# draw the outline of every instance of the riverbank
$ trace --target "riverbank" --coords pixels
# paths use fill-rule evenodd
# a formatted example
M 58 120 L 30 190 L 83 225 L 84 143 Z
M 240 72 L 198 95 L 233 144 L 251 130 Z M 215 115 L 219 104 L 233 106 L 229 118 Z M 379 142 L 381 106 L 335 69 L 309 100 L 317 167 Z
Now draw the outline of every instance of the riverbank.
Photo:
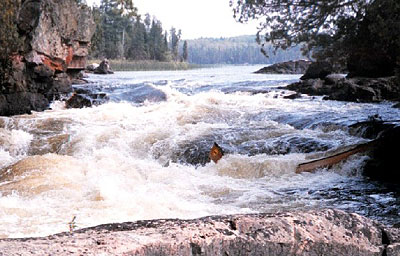
M 34 255 L 52 254 L 61 256 L 74 254 L 97 255 L 245 255 L 300 255 L 304 256 L 313 255 L 335 256 L 339 255 L 356 256 L 382 255 L 391 256 L 400 255 L 400 229 L 390 228 L 384 226 L 367 218 L 337 210 L 326 210 L 303 212 L 289 212 L 273 214 L 255 214 L 216 216 L 190 220 L 169 219 L 107 224 L 71 232 L 67 232 L 40 238 L 10 239 L 0 240 L 0 251 L 9 256 L 25 254 Z
M 185 62 L 164 62 L 149 60 L 136 61 L 124 60 L 109 60 L 112 70 L 117 71 L 156 71 L 183 70 L 187 70 L 200 68 L 203 66 L 196 64 Z M 90 60 L 88 64 L 98 63 L 102 62 L 99 60 Z
M 89 75 L 87 83 L 76 88 L 100 95 L 106 94 L 110 100 L 93 108 L 65 109 L 64 102 L 55 102 L 49 110 L 25 115 L 0 118 L 0 169 L 5 175 L 0 184 L 0 238 L 40 237 L 68 231 L 68 223 L 75 215 L 78 228 L 92 227 L 100 224 L 153 219 L 191 219 L 214 215 L 303 211 L 333 208 L 359 214 L 393 227 L 399 223 L 399 192 L 396 186 L 391 187 L 370 180 L 361 175 L 367 156 L 357 155 L 329 170 L 322 169 L 312 173 L 295 174 L 297 165 L 328 151 L 369 141 L 353 133 L 347 128 L 353 124 L 367 120 L 369 116 L 378 114 L 385 120 L 397 120 L 400 111 L 387 103 L 369 104 L 324 101 L 319 97 L 304 96 L 300 99 L 290 100 L 284 98 L 289 92 L 275 88 L 298 81 L 299 75 L 256 75 L 252 73 L 259 66 L 224 66 L 224 67 L 171 72 L 116 72 L 111 75 Z M 216 164 L 208 161 L 208 154 L 214 142 L 222 147 L 226 155 Z

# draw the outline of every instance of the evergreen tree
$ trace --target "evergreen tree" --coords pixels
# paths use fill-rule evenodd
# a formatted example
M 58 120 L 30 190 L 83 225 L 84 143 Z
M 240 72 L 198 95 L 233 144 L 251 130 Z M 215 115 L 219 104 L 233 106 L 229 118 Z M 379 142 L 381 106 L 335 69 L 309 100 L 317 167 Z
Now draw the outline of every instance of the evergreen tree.
M 183 61 L 187 62 L 188 60 L 188 45 L 186 40 L 185 39 L 183 46 L 183 54 L 182 52 Z
M 147 43 L 147 34 L 145 26 L 141 21 L 140 17 L 138 17 L 135 22 L 132 31 L 130 35 L 131 37 L 130 43 L 128 49 L 127 57 L 130 59 L 135 60 L 144 60 L 149 58 L 148 54 Z
M 89 53 L 91 57 L 98 58 L 103 58 L 105 44 L 103 36 L 104 30 L 103 32 L 102 19 L 103 19 L 101 10 L 97 7 L 93 7 L 92 11 L 93 17 L 94 20 L 96 25 L 96 29 L 94 34 L 91 40 L 91 44 L 90 51 Z
M 150 58 L 154 60 L 163 61 L 167 60 L 166 59 L 166 50 L 164 47 L 164 38 L 162 26 L 160 21 L 153 19 L 149 34 L 149 48 Z
M 104 46 L 103 50 L 105 58 L 121 58 L 125 57 L 125 51 L 126 43 L 125 45 L 126 33 L 127 28 L 131 23 L 132 17 L 136 15 L 136 8 L 134 8 L 131 0 L 101 0 L 100 11 L 102 14 L 101 22 L 100 22 L 102 30 L 102 39 Z
M 155 18 L 152 19 L 150 15 L 146 14 L 143 21 L 140 16 L 136 16 L 136 10 L 133 6 L 131 0 L 101 0 L 101 4 L 99 8 L 93 8 L 93 11 L 97 28 L 96 32 L 92 40 L 91 57 L 98 58 L 106 58 L 115 59 L 126 58 L 134 60 L 144 60 L 149 59 L 159 61 L 167 61 L 178 58 L 178 46 L 181 32 L 174 29 L 173 37 L 171 37 L 173 48 L 175 52 L 174 58 L 171 57 L 171 52 L 169 48 L 168 35 L 167 31 L 164 34 L 161 22 Z
M 177 61 L 179 57 L 179 43 L 181 36 L 181 32 L 179 29 L 178 33 L 174 27 L 172 27 L 170 31 L 170 38 L 171 50 L 172 56 L 174 61 Z

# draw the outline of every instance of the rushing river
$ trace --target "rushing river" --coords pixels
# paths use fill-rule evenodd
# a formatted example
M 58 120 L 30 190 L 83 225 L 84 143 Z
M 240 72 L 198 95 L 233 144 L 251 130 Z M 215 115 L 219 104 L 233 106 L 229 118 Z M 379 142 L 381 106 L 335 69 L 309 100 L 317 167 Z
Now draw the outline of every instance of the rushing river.
M 76 215 L 76 226 L 80 228 L 106 223 L 161 218 L 194 218 L 208 215 L 282 211 L 290 209 L 310 209 L 332 207 L 358 213 L 391 224 L 400 222 L 399 191 L 367 180 L 359 173 L 367 156 L 357 155 L 329 170 L 320 170 L 315 173 L 294 174 L 297 164 L 312 158 L 318 153 L 366 141 L 349 133 L 347 126 L 376 114 L 387 120 L 399 118 L 400 110 L 392 108 L 390 103 L 365 104 L 324 101 L 319 97 L 304 97 L 294 100 L 284 99 L 290 92 L 276 88 L 298 80 L 299 75 L 264 75 L 251 73 L 261 67 L 253 66 L 231 66 L 186 71 L 144 72 L 119 72 L 109 76 L 91 75 L 89 84 L 78 87 L 107 93 L 111 101 L 96 107 L 80 109 L 65 109 L 63 102 L 54 102 L 49 111 L 0 119 L 0 237 L 17 237 L 40 236 L 69 230 L 68 223 Z M 227 152 L 217 164 L 207 161 L 208 152 L 215 141 Z

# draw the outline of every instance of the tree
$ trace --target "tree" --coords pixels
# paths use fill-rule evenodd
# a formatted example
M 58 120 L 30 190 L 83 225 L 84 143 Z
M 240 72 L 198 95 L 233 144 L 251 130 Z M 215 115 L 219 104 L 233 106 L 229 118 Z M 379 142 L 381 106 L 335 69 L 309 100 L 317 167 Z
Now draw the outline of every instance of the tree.
M 168 32 L 163 33 L 162 23 L 154 17 L 153 18 L 148 14 L 145 15 L 144 20 L 136 14 L 136 8 L 134 8 L 131 0 L 101 0 L 101 4 L 99 8 L 93 8 L 93 12 L 97 28 L 96 32 L 92 40 L 91 57 L 98 58 L 106 58 L 115 59 L 126 58 L 134 60 L 145 60 L 149 59 L 159 61 L 168 61 L 172 59 L 169 47 L 168 36 Z M 178 59 L 178 47 L 181 31 L 177 32 L 174 28 L 173 44 L 176 51 L 176 57 L 173 59 Z
M 179 43 L 181 36 L 181 30 L 178 31 L 178 33 L 174 27 L 172 27 L 170 31 L 170 40 L 172 56 L 175 61 L 177 61 L 179 56 Z
M 276 49 L 280 48 L 284 49 L 304 43 L 303 51 L 314 57 L 343 65 L 352 61 L 351 55 L 359 51 L 359 46 L 364 44 L 362 41 L 369 36 L 368 45 L 362 48 L 370 49 L 361 54 L 365 55 L 382 46 L 385 52 L 394 46 L 400 47 L 397 39 L 399 35 L 398 28 L 400 19 L 399 15 L 400 1 L 396 0 L 318 0 L 314 1 L 298 0 L 230 0 L 234 15 L 238 21 L 243 22 L 253 19 L 262 19 L 257 36 L 257 40 L 264 47 L 266 42 L 270 42 Z M 388 37 L 391 44 L 381 44 L 380 40 Z M 377 43 L 379 47 L 372 47 L 371 38 L 375 38 L 373 45 Z M 397 32 L 391 31 L 390 27 L 394 27 Z M 378 18 L 376 22 L 366 22 Z M 398 59 L 398 52 L 393 58 Z
M 186 40 L 185 39 L 183 46 L 183 51 L 182 55 L 183 61 L 187 62 L 188 60 L 188 45 Z
M 152 23 L 149 34 L 149 48 L 150 58 L 154 60 L 163 61 L 167 60 L 166 59 L 166 53 L 168 49 L 165 49 L 164 44 L 164 38 L 162 26 L 161 22 L 157 20 L 154 18 L 152 22 Z
M 126 47 L 127 49 L 126 40 L 126 31 L 131 24 L 133 17 L 137 15 L 137 9 L 133 5 L 131 0 L 101 0 L 101 4 L 99 10 L 101 14 L 101 20 L 98 24 L 98 29 L 100 29 L 102 34 L 95 38 L 101 37 L 102 53 L 103 57 L 112 58 L 121 58 L 125 57 Z
M 309 42 L 321 33 L 326 33 L 331 35 L 335 34 L 344 20 L 352 20 L 364 15 L 368 0 L 358 0 L 354 1 L 344 0 L 318 0 L 314 1 L 298 0 L 237 0 L 239 1 L 230 0 L 230 4 L 233 8 L 234 12 L 234 17 L 241 22 L 245 22 L 251 19 L 264 19 L 259 29 L 257 36 L 260 42 L 264 40 L 272 43 L 275 47 L 285 49 L 301 42 Z
M 95 6 L 92 10 L 93 18 L 96 25 L 96 29 L 94 34 L 91 40 L 91 45 L 89 54 L 93 57 L 97 58 L 101 58 L 105 56 L 103 56 L 105 44 L 103 36 L 104 30 L 103 31 L 102 21 L 103 17 L 100 8 L 96 7 Z
M 149 58 L 148 48 L 147 43 L 148 39 L 147 38 L 147 34 L 145 26 L 141 21 L 140 17 L 138 17 L 135 22 L 132 30 L 130 34 L 130 43 L 128 47 L 127 58 L 135 60 L 144 60 Z

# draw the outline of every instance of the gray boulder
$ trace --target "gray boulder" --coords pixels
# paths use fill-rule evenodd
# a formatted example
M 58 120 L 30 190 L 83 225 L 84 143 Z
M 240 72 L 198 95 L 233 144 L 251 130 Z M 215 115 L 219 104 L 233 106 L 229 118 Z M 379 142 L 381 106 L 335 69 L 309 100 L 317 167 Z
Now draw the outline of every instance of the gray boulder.
M 335 256 L 339 255 L 354 256 L 379 256 L 384 255 L 391 256 L 400 255 L 400 233 L 399 229 L 385 227 L 367 218 L 337 210 L 330 209 L 318 211 L 281 213 L 275 214 L 255 214 L 207 217 L 193 220 L 155 220 L 124 223 L 107 224 L 71 232 L 63 233 L 41 238 L 5 239 L 0 240 L 0 254 L 11 256 L 16 255 L 154 255 L 266 255 L 270 256 L 281 255 L 314 255 Z
M 303 74 L 307 69 L 312 62 L 308 60 L 297 60 L 295 61 L 290 61 L 279 63 L 274 64 L 270 66 L 265 67 L 255 72 L 255 73 L 266 74 Z
M 94 73 L 97 74 L 112 74 L 114 73 L 111 68 L 108 60 L 106 59 L 104 59 L 99 65 L 98 67 L 94 69 Z
M 400 88 L 395 77 L 389 77 L 372 79 L 366 78 L 346 78 L 330 75 L 325 77 L 325 79 L 308 79 L 288 85 L 286 88 L 287 89 L 306 94 L 320 96 L 325 96 L 325 99 L 330 100 L 361 102 L 380 102 L 386 100 L 396 100 L 400 98 Z

